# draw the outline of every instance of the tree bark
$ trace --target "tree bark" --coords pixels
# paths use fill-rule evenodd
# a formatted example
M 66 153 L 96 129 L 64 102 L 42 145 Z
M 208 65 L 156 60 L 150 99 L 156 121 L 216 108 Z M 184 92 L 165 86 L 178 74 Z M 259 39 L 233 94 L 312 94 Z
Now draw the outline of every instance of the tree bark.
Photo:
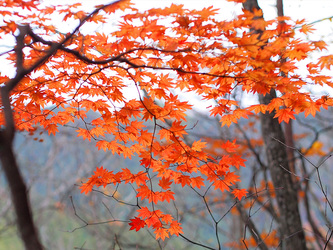
M 18 229 L 20 233 L 22 239 L 27 250 L 39 250 L 43 249 L 43 248 L 39 240 L 37 231 L 35 228 L 33 220 L 27 192 L 26 186 L 22 177 L 19 170 L 12 148 L 12 144 L 11 139 L 7 137 L 5 132 L 1 131 L 0 136 L 0 158 L 3 170 L 6 176 L 11 194 L 12 199 L 14 208 L 16 213 Z
M 288 147 L 286 148 L 289 166 L 291 173 L 293 173 L 292 178 L 293 183 L 296 184 L 297 181 L 294 174 L 296 174 L 295 171 L 295 166 L 294 147 L 295 147 L 294 144 L 293 135 L 292 120 L 290 120 L 289 123 L 285 123 L 284 126 L 285 140 L 286 144 Z M 296 187 L 298 185 L 294 185 L 296 189 Z
M 15 133 L 14 119 L 9 96 L 10 96 L 11 87 L 15 87 L 16 80 L 14 77 L 13 81 L 1 87 L 1 95 L 2 115 L 4 116 L 5 124 L 0 131 L 0 161 L 6 177 L 11 194 L 12 200 L 16 215 L 18 230 L 19 231 L 25 247 L 28 250 L 42 250 L 43 248 L 39 240 L 38 234 L 34 224 L 26 186 L 17 164 L 13 149 L 13 144 Z M 24 36 L 22 31 L 17 37 L 18 43 L 16 47 L 17 55 L 17 62 L 18 66 L 17 71 L 17 84 L 20 78 L 24 76 L 22 72 L 24 71 L 23 65 L 22 52 L 22 44 Z
M 266 151 L 268 166 L 275 189 L 279 211 L 280 220 L 279 221 L 279 231 L 281 235 L 281 245 L 282 249 L 306 249 L 306 242 L 299 211 L 297 191 L 294 188 L 289 166 L 287 152 L 285 145 L 284 146 L 285 141 L 284 134 L 281 125 L 275 117 L 275 112 L 267 113 L 260 115 L 261 123 L 261 129 Z M 259 95 L 259 100 L 261 104 L 268 104 L 276 97 L 276 93 L 274 89 L 271 89 L 270 93 L 265 95 Z M 246 10 L 251 11 L 255 9 L 260 9 L 257 0 L 248 0 L 242 5 Z M 260 33 L 260 30 L 254 30 L 255 33 Z
M 295 164 L 294 151 L 293 128 L 292 123 L 293 125 L 293 121 L 290 119 L 289 123 L 285 123 L 284 126 L 285 140 L 286 144 L 288 147 L 286 148 L 288 159 L 289 166 L 291 173 L 295 174 Z M 278 17 L 283 17 L 284 15 L 283 1 L 281 0 L 277 0 L 277 5 L 276 3 Z M 292 175 L 292 180 L 294 184 L 297 182 L 295 175 Z M 284 62 L 286 62 L 286 61 L 285 57 L 284 59 L 280 59 Z M 281 76 L 286 76 L 283 72 Z
M 280 230 L 283 249 L 306 249 L 306 242 L 299 211 L 297 191 L 294 187 L 290 172 L 286 149 L 284 145 L 285 141 L 283 131 L 281 126 L 276 118 L 272 118 L 275 116 L 275 112 L 260 115 L 262 135 L 265 143 L 268 166 L 275 189 L 280 217 Z M 276 95 L 275 90 L 272 89 L 270 94 L 264 96 L 260 94 L 259 99 L 261 104 L 268 104 Z

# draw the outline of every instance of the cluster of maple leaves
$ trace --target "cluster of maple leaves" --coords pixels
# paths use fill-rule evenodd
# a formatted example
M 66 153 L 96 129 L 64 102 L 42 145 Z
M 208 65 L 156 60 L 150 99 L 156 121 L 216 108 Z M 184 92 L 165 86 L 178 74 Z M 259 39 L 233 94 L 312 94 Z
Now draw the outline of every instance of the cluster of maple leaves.
M 173 216 L 155 208 L 154 204 L 175 200 L 173 185 L 189 186 L 196 190 L 210 184 L 221 192 L 229 191 L 240 201 L 248 191 L 235 187 L 240 181 L 235 169 L 245 165 L 245 161 L 236 152 L 236 141 L 223 141 L 219 146 L 224 153 L 217 159 L 205 149 L 206 141 L 189 142 L 186 137 L 188 127 L 186 113 L 193 108 L 187 101 L 181 100 L 177 93 L 184 92 L 199 96 L 205 100 L 212 100 L 217 104 L 208 108 L 210 115 L 220 117 L 221 126 L 229 126 L 241 119 L 255 114 L 275 111 L 279 122 L 287 122 L 300 112 L 313 115 L 322 108 L 332 107 L 333 99 L 327 96 L 315 98 L 302 88 L 309 84 L 332 86 L 331 77 L 320 74 L 323 68 L 330 68 L 333 62 L 333 56 L 323 56 L 318 61 L 307 64 L 307 75 L 297 75 L 297 62 L 306 59 L 311 52 L 325 49 L 326 45 L 323 41 L 304 41 L 296 37 L 298 32 L 305 33 L 311 32 L 311 28 L 302 21 L 293 21 L 287 17 L 266 21 L 258 17 L 262 15 L 260 11 L 252 13 L 246 11 L 231 21 L 219 21 L 217 17 L 219 10 L 211 7 L 200 10 L 187 10 L 180 4 L 161 9 L 152 9 L 142 12 L 136 9 L 130 1 L 124 0 L 109 4 L 96 6 L 94 11 L 88 12 L 79 4 L 67 5 L 43 5 L 35 1 L 12 1 L 2 0 L 0 13 L 3 18 L 0 33 L 1 40 L 9 39 L 18 33 L 18 25 L 29 25 L 34 35 L 26 35 L 24 42 L 24 67 L 30 67 L 53 46 L 66 40 L 50 58 L 22 80 L 12 93 L 11 100 L 17 129 L 32 132 L 38 127 L 42 127 L 50 134 L 55 134 L 60 126 L 74 123 L 77 119 L 83 121 L 84 126 L 77 128 L 78 135 L 84 139 L 95 140 L 97 148 L 130 158 L 135 155 L 139 157 L 142 170 L 137 172 L 130 168 L 110 170 L 117 166 L 98 167 L 88 181 L 81 185 L 82 192 L 89 193 L 93 188 L 125 182 L 136 186 L 137 197 L 147 201 L 151 206 L 138 208 L 136 217 L 130 219 L 130 229 L 137 231 L 146 226 L 153 228 L 157 239 L 182 234 L 182 226 Z M 236 86 L 246 92 L 257 94 L 268 94 L 273 87 L 280 94 L 267 105 L 259 104 L 243 107 L 231 97 Z M 16 62 L 16 50 L 10 50 L 0 55 L 14 67 Z M 63 32 L 60 26 L 53 25 L 55 16 L 61 20 L 62 26 L 69 25 L 73 32 Z M 0 82 L 5 85 L 11 77 L 1 73 Z M 99 117 L 88 120 L 87 112 L 98 112 Z M 263 31 L 260 36 L 249 30 L 254 27 Z M 93 32 L 85 32 L 88 24 L 95 28 Z M 113 27 L 107 28 L 111 21 Z

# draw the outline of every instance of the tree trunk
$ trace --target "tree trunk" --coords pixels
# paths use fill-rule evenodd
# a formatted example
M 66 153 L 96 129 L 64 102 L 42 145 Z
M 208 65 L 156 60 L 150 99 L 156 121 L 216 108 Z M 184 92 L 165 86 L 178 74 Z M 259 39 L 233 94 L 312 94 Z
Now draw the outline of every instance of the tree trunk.
M 265 143 L 268 166 L 275 189 L 280 217 L 280 230 L 283 249 L 306 249 L 305 237 L 299 212 L 297 191 L 294 187 L 288 161 L 283 131 L 281 126 L 276 118 L 272 118 L 275 116 L 275 112 L 270 113 L 261 114 L 261 125 L 262 135 Z M 260 94 L 259 99 L 261 104 L 268 104 L 276 95 L 275 90 L 272 89 L 270 94 L 264 96 Z
M 285 145 L 285 140 L 282 128 L 275 116 L 275 112 L 261 114 L 261 130 L 265 145 L 268 166 L 275 189 L 279 211 L 280 220 L 279 221 L 279 231 L 281 235 L 281 248 L 290 250 L 297 249 L 306 249 L 306 242 L 299 211 L 298 202 L 297 190 L 294 189 L 288 161 L 287 152 Z M 259 96 L 259 100 L 261 104 L 268 104 L 276 97 L 276 93 L 274 89 L 271 89 L 270 94 L 262 95 Z M 260 8 L 258 4 L 257 0 L 247 0 L 243 5 L 244 8 L 250 11 Z M 258 30 L 254 30 L 254 32 L 259 33 L 263 31 Z
M 293 131 L 292 127 L 293 121 L 290 119 L 289 123 L 285 123 L 284 126 L 285 132 L 284 130 L 285 135 L 285 139 L 286 145 L 288 146 L 287 149 L 286 147 L 289 166 L 291 173 L 296 174 L 295 171 L 295 166 L 294 149 Z M 277 0 L 277 4 L 276 5 L 277 9 L 277 13 L 279 17 L 283 17 L 284 15 L 283 2 L 282 0 Z M 295 176 L 296 175 L 292 175 L 292 180 L 294 184 L 297 182 Z M 283 62 L 287 62 L 285 58 L 282 58 Z M 283 72 L 281 76 L 286 76 Z
M 20 233 L 26 249 L 29 250 L 36 250 L 43 249 L 39 241 L 37 233 L 32 219 L 32 215 L 27 192 L 26 186 L 18 168 L 14 154 L 12 148 L 12 144 L 6 137 L 4 133 L 1 133 L 0 138 L 0 160 L 6 176 L 11 194 L 12 199 L 14 208 L 16 213 L 18 229 Z
M 15 129 L 13 116 L 9 96 L 10 92 L 7 87 L 9 85 L 1 86 L 1 103 L 3 107 L 3 113 L 5 120 L 5 127 L 2 127 L 0 131 L 0 161 L 6 177 L 11 194 L 12 200 L 16 215 L 18 230 L 20 232 L 24 245 L 27 250 L 42 250 L 43 248 L 39 240 L 38 234 L 34 224 L 26 186 L 17 164 L 13 149 L 13 142 L 15 133 Z

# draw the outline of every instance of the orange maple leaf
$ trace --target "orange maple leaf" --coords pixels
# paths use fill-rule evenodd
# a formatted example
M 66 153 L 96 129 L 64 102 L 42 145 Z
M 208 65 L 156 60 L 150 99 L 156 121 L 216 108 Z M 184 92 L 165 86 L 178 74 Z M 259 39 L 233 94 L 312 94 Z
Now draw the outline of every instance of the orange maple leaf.
M 166 190 L 170 188 L 170 186 L 172 183 L 172 181 L 170 181 L 170 178 L 161 177 L 163 178 L 159 180 L 159 184 L 158 184 L 161 188 Z
M 92 191 L 93 185 L 92 186 L 91 182 L 87 182 L 85 183 L 84 183 L 80 186 L 81 192 L 82 193 L 86 194 L 86 195 Z
M 221 147 L 227 151 L 228 153 L 232 153 L 236 151 L 236 149 L 240 146 L 236 144 L 236 139 L 232 142 L 228 141 L 222 144 Z
M 290 108 L 285 108 L 283 109 L 279 109 L 276 113 L 274 117 L 274 118 L 278 118 L 279 123 L 283 122 L 283 121 L 287 123 L 288 123 L 290 119 L 296 120 L 295 119 L 294 114 L 296 113 Z
M 155 232 L 156 239 L 162 238 L 160 239 L 165 240 L 165 238 L 169 238 L 169 236 L 168 229 L 162 227 L 158 227 L 160 228 L 155 229 L 154 234 Z
M 174 195 L 175 193 L 169 190 L 168 190 L 164 192 L 160 192 L 159 194 L 161 198 L 161 202 L 162 201 L 166 200 L 169 204 L 170 202 L 170 200 L 175 200 Z
M 192 145 L 192 149 L 196 151 L 202 151 L 202 149 L 206 147 L 207 142 L 203 142 L 200 140 L 198 141 L 194 141 Z
M 237 199 L 240 200 L 244 197 L 245 197 L 247 193 L 248 193 L 246 189 L 234 189 L 232 192 Z
M 318 103 L 315 102 L 308 102 L 308 104 L 309 104 L 307 108 L 305 108 L 304 114 L 306 118 L 310 113 L 314 118 L 315 116 L 317 111 L 320 111 L 320 106 L 316 104 Z
M 170 224 L 170 226 L 168 230 L 168 231 L 170 234 L 171 235 L 176 234 L 174 235 L 179 236 L 180 233 L 183 233 L 182 228 L 180 225 L 182 225 L 177 221 L 172 221 Z
M 190 178 L 191 182 L 191 185 L 194 187 L 196 187 L 200 189 L 201 187 L 205 185 L 204 183 L 204 179 L 200 176 L 196 176 L 198 177 L 194 177 Z
M 150 211 L 149 210 L 147 207 L 142 207 L 136 211 L 139 213 L 139 217 L 143 218 L 144 219 L 149 218 L 151 216 L 152 212 Z

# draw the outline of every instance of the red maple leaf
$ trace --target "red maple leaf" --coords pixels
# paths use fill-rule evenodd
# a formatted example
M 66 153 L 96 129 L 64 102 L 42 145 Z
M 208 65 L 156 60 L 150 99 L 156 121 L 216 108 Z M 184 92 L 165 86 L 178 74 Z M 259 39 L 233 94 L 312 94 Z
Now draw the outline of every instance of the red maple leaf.
M 130 230 L 134 230 L 134 228 L 137 232 L 138 231 L 142 228 L 145 227 L 146 224 L 145 221 L 137 217 L 133 218 L 135 219 L 130 219 L 131 222 L 128 224 L 131 226 Z

